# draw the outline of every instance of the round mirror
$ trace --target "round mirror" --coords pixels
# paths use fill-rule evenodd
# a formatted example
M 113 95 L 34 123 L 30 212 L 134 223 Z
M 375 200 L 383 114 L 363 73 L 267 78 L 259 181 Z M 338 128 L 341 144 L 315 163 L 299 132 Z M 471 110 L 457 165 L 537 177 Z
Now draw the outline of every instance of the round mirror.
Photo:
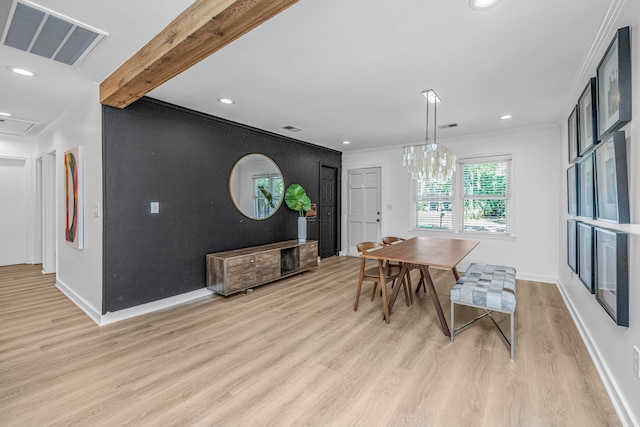
M 251 154 L 243 157 L 235 164 L 230 176 L 229 187 L 231 196 L 234 204 L 239 211 L 246 216 L 253 219 L 264 219 L 269 217 L 277 211 L 283 201 L 284 185 L 282 175 L 278 167 L 272 159 L 262 154 Z

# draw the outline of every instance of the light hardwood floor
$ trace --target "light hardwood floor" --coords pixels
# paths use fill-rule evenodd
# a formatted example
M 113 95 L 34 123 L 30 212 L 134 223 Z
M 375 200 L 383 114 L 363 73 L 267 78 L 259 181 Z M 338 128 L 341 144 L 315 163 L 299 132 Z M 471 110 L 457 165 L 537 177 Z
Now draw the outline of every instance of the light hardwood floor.
M 40 266 L 0 267 L 0 426 L 128 426 L 569 426 L 615 426 L 620 424 L 595 368 L 555 285 L 519 280 L 517 294 L 515 361 L 510 361 L 508 349 L 488 318 L 459 333 L 453 345 L 442 333 L 430 298 L 422 292 L 411 308 L 399 297 L 388 325 L 383 321 L 380 295 L 370 302 L 371 284 L 365 285 L 358 312 L 352 311 L 360 259 L 345 257 L 324 258 L 317 270 L 254 289 L 253 293 L 203 299 L 193 303 L 99 328 L 54 287 L 55 277 L 39 275 Z M 455 283 L 450 271 L 436 270 L 433 275 L 445 314 L 449 319 L 448 289 Z M 473 309 L 459 308 L 460 320 L 473 317 Z M 498 314 L 501 325 L 508 329 L 508 316 Z

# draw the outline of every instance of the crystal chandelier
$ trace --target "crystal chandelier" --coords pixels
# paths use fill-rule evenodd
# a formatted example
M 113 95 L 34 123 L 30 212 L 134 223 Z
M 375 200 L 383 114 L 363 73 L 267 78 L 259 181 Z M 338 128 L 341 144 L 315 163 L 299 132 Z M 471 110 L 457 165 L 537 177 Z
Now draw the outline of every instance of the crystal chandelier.
M 456 167 L 456 156 L 448 149 L 438 144 L 436 139 L 437 117 L 437 103 L 442 101 L 434 90 L 430 89 L 422 92 L 427 100 L 425 143 L 417 145 L 403 146 L 403 165 L 412 176 L 413 179 L 424 181 L 433 181 L 441 183 L 447 182 L 455 171 Z M 433 140 L 429 141 L 429 104 L 433 104 Z

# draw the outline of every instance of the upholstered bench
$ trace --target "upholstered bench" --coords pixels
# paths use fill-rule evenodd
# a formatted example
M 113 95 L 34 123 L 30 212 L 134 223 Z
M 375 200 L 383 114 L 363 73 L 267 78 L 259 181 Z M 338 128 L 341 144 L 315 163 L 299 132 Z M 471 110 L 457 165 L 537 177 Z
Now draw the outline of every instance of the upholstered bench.
M 515 293 L 516 289 L 515 269 L 511 267 L 476 263 L 472 263 L 452 288 L 450 293 L 451 305 L 451 342 L 453 342 L 455 333 L 486 316 L 490 318 L 498 329 L 509 346 L 511 351 L 511 359 L 514 359 L 514 314 L 516 307 Z M 484 314 L 456 328 L 454 308 L 455 304 L 464 305 L 484 309 Z M 510 341 L 506 336 L 491 315 L 493 311 L 510 314 Z

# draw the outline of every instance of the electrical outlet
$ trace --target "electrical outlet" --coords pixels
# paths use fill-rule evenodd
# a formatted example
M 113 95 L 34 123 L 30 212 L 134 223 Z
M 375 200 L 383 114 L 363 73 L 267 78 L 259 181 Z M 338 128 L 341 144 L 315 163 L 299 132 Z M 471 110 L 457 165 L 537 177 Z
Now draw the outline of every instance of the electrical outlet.
M 634 346 L 633 358 L 633 362 L 634 370 L 635 374 L 640 378 L 640 350 L 638 346 Z

